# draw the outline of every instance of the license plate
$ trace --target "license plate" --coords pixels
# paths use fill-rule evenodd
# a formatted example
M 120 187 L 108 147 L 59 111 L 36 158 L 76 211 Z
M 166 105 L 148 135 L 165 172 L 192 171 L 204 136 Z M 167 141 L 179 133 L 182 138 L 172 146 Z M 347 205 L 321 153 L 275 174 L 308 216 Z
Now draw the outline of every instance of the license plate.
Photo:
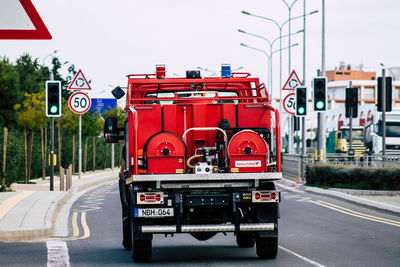
M 174 216 L 174 212 L 173 208 L 147 208 L 145 209 L 135 209 L 135 217 L 169 217 Z

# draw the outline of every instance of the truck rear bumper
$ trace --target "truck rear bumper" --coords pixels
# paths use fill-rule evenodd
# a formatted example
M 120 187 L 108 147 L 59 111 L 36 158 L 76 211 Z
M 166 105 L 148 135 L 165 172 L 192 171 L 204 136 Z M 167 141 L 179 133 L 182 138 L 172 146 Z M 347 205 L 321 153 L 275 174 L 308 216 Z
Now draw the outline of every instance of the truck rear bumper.
M 221 183 L 245 181 L 270 181 L 279 180 L 283 177 L 281 172 L 268 172 L 266 173 L 224 173 L 202 174 L 170 174 L 142 175 L 133 175 L 125 180 L 126 184 L 134 183 L 151 182 L 156 183 L 158 189 L 164 184 L 173 182 L 188 183 L 193 183 L 200 182 L 204 183 L 211 182 L 219 182 Z
M 178 229 L 176 225 L 144 225 L 138 228 L 141 233 L 183 233 L 208 232 L 235 232 L 235 224 L 204 224 L 202 225 L 182 225 L 180 231 L 178 232 Z M 277 227 L 277 225 L 273 223 L 244 223 L 239 225 L 239 231 L 253 231 L 251 232 L 260 231 L 274 231 Z

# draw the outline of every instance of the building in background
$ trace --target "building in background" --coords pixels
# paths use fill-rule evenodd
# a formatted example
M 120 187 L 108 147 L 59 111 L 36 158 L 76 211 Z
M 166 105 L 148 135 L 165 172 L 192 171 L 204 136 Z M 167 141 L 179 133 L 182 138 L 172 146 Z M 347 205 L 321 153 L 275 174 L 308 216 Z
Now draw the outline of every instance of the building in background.
M 350 87 L 350 82 L 354 88 L 358 88 L 358 96 L 359 100 L 358 113 L 358 117 L 353 119 L 353 126 L 359 126 L 366 125 L 374 121 L 374 118 L 377 118 L 381 112 L 377 112 L 377 77 L 381 75 L 373 71 L 368 71 L 364 70 L 362 65 L 355 66 L 351 65 L 347 65 L 341 62 L 338 67 L 333 70 L 327 70 L 325 73 L 328 80 L 327 89 L 327 94 L 328 102 L 327 111 L 323 113 L 324 115 L 326 138 L 330 131 L 336 130 L 343 125 L 349 125 L 349 119 L 345 117 L 345 96 L 346 88 Z M 308 91 L 309 98 L 308 113 L 306 119 L 306 139 L 307 147 L 315 147 L 317 139 L 317 113 L 312 110 L 312 89 L 310 85 Z M 400 66 L 387 69 L 386 76 L 393 76 L 392 89 L 392 106 L 393 112 L 400 112 Z M 287 144 L 287 138 L 289 119 L 288 112 L 287 114 L 282 107 L 281 122 L 281 131 L 283 139 L 283 149 Z M 278 104 L 280 99 L 274 99 Z
M 325 114 L 325 127 L 327 132 L 338 129 L 342 125 L 349 125 L 349 119 L 345 117 L 345 90 L 349 87 L 351 82 L 353 88 L 358 88 L 358 96 L 359 100 L 358 113 L 358 117 L 353 119 L 353 125 L 365 125 L 372 121 L 374 117 L 378 115 L 376 104 L 377 102 L 377 83 L 376 78 L 381 75 L 372 72 L 363 70 L 361 65 L 358 69 L 354 69 L 349 65 L 345 65 L 341 63 L 338 69 L 326 71 L 326 75 L 328 79 L 328 86 L 327 90 L 328 102 L 328 110 Z M 400 110 L 400 81 L 396 75 L 389 70 L 386 76 L 393 76 L 392 89 L 392 110 Z

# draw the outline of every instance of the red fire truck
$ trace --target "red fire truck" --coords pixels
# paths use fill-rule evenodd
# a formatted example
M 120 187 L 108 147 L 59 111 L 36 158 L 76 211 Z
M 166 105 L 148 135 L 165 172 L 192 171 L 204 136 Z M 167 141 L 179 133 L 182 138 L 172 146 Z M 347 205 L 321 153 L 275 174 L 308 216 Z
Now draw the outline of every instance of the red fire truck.
M 282 178 L 280 152 L 280 123 L 278 110 L 270 104 L 269 96 L 264 84 L 260 84 L 259 79 L 251 77 L 249 73 L 239 73 L 231 72 L 230 65 L 222 65 L 221 77 L 202 77 L 199 71 L 187 71 L 184 78 L 166 77 L 165 65 L 156 65 L 156 74 L 128 74 L 125 126 L 121 127 L 113 116 L 105 120 L 104 135 L 107 143 L 124 142 L 124 162 L 119 181 L 122 207 L 123 245 L 125 249 L 130 250 L 133 261 L 150 261 L 152 256 L 152 239 L 154 234 L 172 235 L 179 233 L 188 233 L 198 240 L 206 240 L 219 233 L 234 232 L 238 247 L 252 247 L 256 244 L 256 253 L 261 258 L 276 258 L 278 246 L 278 226 L 280 194 L 277 190 L 274 181 Z M 116 98 L 120 98 L 126 93 L 118 86 L 112 93 Z

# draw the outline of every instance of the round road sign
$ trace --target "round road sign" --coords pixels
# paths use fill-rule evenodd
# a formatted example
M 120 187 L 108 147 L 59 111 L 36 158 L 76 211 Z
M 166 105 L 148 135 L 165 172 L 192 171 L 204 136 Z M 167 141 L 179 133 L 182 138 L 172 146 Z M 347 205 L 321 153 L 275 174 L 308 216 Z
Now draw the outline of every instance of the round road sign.
M 295 93 L 290 93 L 285 97 L 283 102 L 283 106 L 286 112 L 292 115 L 296 114 L 295 113 Z
M 82 92 L 74 92 L 70 97 L 68 103 L 69 101 L 69 106 L 71 110 L 72 111 L 77 114 L 81 114 L 85 113 L 89 110 L 91 105 L 91 101 L 88 95 Z

